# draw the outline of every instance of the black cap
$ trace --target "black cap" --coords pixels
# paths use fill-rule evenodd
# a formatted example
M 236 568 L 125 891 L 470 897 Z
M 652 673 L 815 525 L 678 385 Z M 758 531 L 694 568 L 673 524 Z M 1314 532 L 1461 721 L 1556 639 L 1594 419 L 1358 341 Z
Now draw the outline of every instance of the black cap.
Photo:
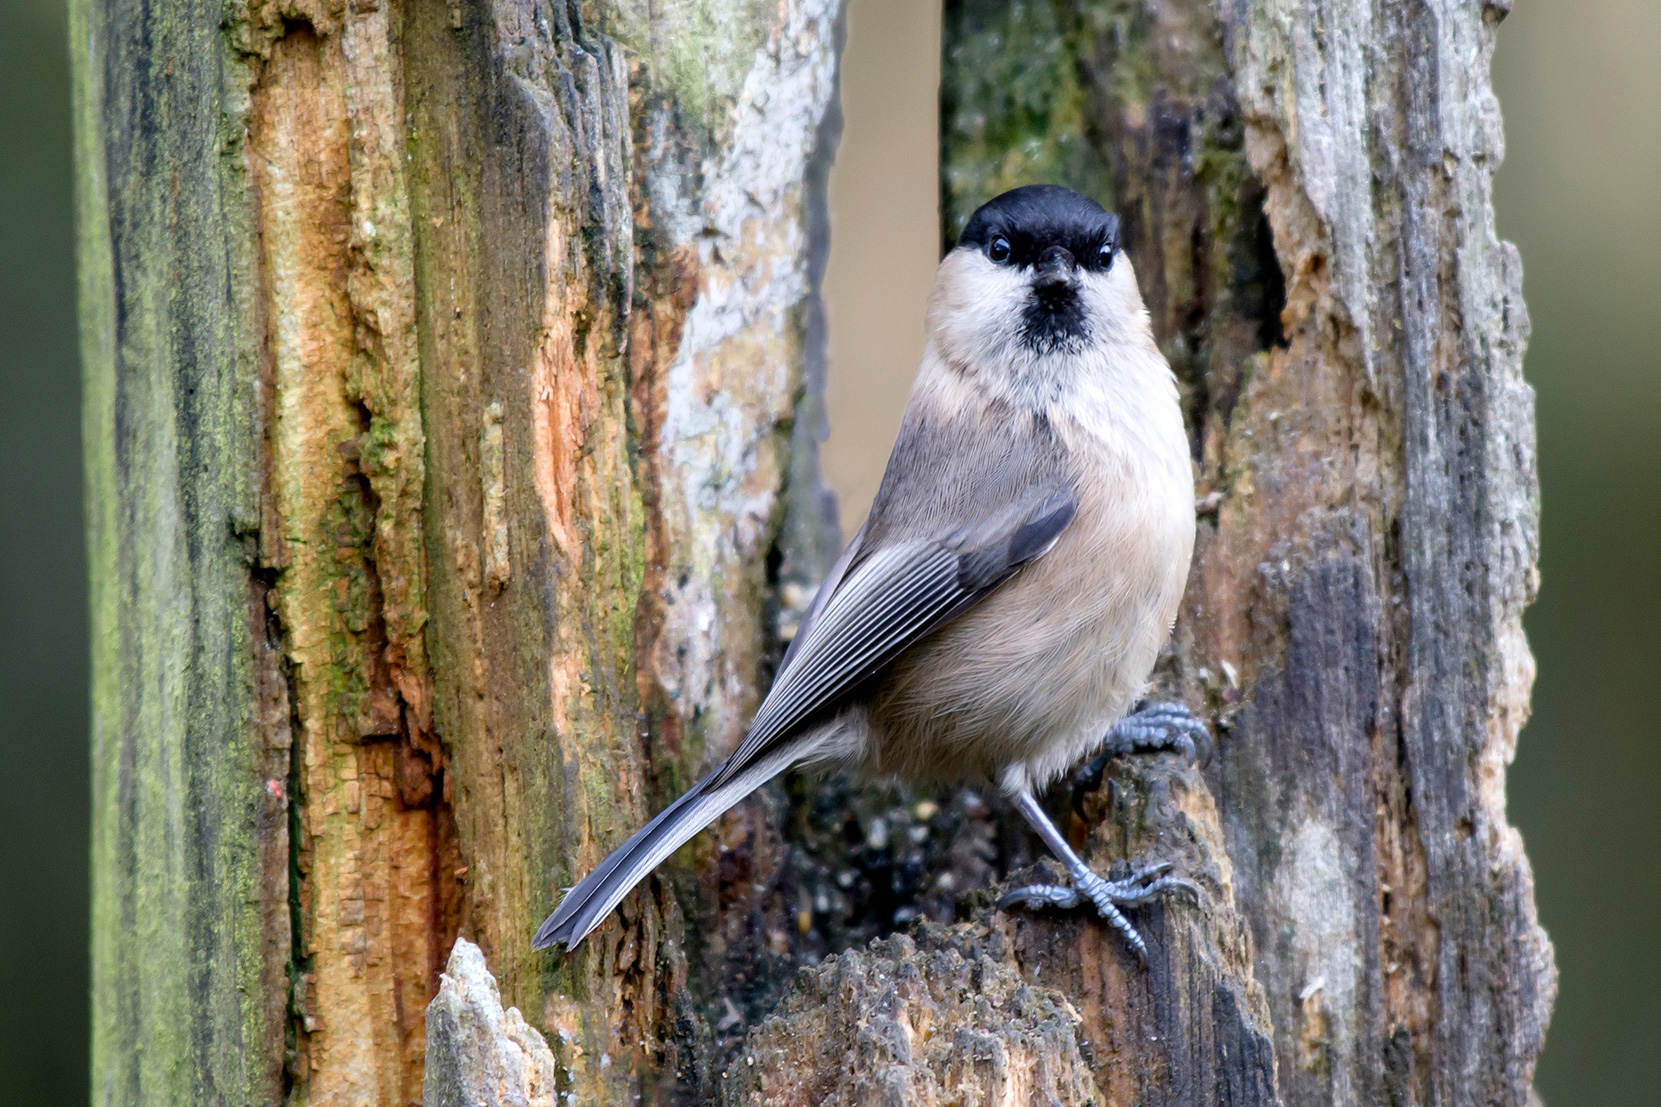
M 1010 261 L 1017 266 L 1032 265 L 1048 247 L 1061 246 L 1083 265 L 1096 258 L 1104 246 L 1115 252 L 1119 244 L 1119 218 L 1088 197 L 1065 187 L 1050 185 L 1029 185 L 1010 190 L 981 205 L 971 216 L 959 238 L 957 246 L 984 249 L 998 235 L 1008 240 L 1011 250 Z

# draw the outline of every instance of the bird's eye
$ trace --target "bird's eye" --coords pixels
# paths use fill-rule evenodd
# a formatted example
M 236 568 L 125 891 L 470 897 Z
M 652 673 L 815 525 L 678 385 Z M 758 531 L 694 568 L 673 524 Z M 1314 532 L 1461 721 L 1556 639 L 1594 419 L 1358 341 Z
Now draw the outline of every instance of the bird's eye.
M 988 245 L 988 256 L 994 263 L 1002 263 L 1008 260 L 1011 254 L 1011 246 L 1007 238 L 1000 235 L 994 237 Z
M 1104 270 L 1110 268 L 1114 254 L 1114 249 L 1111 243 L 1100 246 L 1097 262 L 1099 267 Z

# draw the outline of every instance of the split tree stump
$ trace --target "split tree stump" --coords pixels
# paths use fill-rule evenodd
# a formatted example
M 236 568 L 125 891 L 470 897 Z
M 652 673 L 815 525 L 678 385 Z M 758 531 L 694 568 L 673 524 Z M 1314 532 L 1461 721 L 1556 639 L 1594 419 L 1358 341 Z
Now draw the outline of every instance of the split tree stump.
M 942 124 L 945 239 L 981 199 L 1034 179 L 1074 184 L 1119 210 L 1157 331 L 1185 389 L 1200 485 L 1201 535 L 1187 600 L 1157 685 L 1211 717 L 1219 749 L 1203 770 L 1163 757 L 1118 766 L 1083 803 L 1088 856 L 1178 858 L 1205 897 L 1146 910 L 1148 970 L 1088 917 L 999 915 L 986 889 L 1034 854 L 987 797 L 776 785 L 684 851 L 571 957 L 531 953 L 528 936 L 560 892 L 738 741 L 797 611 L 837 544 L 815 462 L 822 421 L 825 182 L 837 135 L 838 0 L 552 3 L 512 0 L 285 0 L 281 3 L 78 0 L 73 7 L 94 652 L 94 1099 L 100 1103 L 399 1104 L 463 1094 L 427 1072 L 427 1009 L 458 936 L 478 944 L 524 1052 L 543 1034 L 561 1101 L 915 1102 L 1524 1104 L 1549 1013 L 1555 973 L 1503 788 L 1532 677 L 1521 625 L 1537 549 L 1531 394 L 1519 372 L 1527 328 L 1515 251 L 1494 236 L 1489 182 L 1503 147 L 1487 66 L 1503 2 L 955 0 L 947 5 Z

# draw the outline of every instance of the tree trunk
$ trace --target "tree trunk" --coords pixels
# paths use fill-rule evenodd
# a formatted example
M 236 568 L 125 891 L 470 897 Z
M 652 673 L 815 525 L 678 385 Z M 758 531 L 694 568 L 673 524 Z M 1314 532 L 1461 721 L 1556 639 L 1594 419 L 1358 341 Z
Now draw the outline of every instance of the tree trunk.
M 1523 1103 L 1554 986 L 1521 846 L 1503 818 L 1503 774 L 1526 709 L 1530 661 L 1519 629 L 1536 553 L 1531 398 L 1518 373 L 1525 327 L 1515 252 L 1494 238 L 1488 184 L 1501 141 L 1486 66 L 1500 7 L 1379 0 L 1370 11 L 1247 2 L 948 4 L 942 127 L 947 232 L 991 192 L 1035 178 L 1073 182 L 1118 206 L 1160 336 L 1187 389 L 1202 483 L 1202 542 L 1161 687 L 1212 714 L 1220 749 L 1203 773 L 1167 759 L 1120 766 L 1084 804 L 1096 861 L 1139 852 L 1180 859 L 1204 888 L 1204 906 L 1148 909 L 1149 970 L 1088 919 L 993 913 L 985 886 L 1033 857 L 1032 845 L 977 796 L 777 785 L 700 836 L 571 957 L 531 953 L 528 936 L 560 892 L 735 744 L 834 535 L 818 479 L 826 172 L 834 142 L 839 1 L 543 4 L 522 0 L 300 0 L 284 5 L 73 4 L 94 649 L 94 1098 L 103 1103 L 419 1102 L 519 1100 L 952 1101 Z
M 1125 761 L 1085 802 L 1088 856 L 1175 859 L 1204 889 L 1200 909 L 1174 903 L 1145 912 L 1152 961 L 1144 972 L 1112 934 L 1086 920 L 973 912 L 969 921 L 847 955 L 805 979 L 752 1038 L 731 1090 L 748 1103 L 1526 1104 L 1556 984 L 1550 946 L 1535 917 L 1530 868 L 1504 810 L 1504 779 L 1526 711 L 1532 668 L 1520 617 L 1534 590 L 1537 543 L 1532 396 L 1519 371 L 1527 329 L 1516 251 L 1494 234 L 1490 182 L 1503 146 L 1487 65 L 1505 3 L 1140 0 L 952 0 L 946 4 L 942 100 L 943 239 L 948 246 L 975 206 L 1006 188 L 1036 180 L 1072 184 L 1118 209 L 1158 336 L 1185 389 L 1198 476 L 1201 534 L 1177 633 L 1155 676 L 1160 695 L 1207 708 L 1220 742 L 1203 773 L 1168 758 Z M 962 994 L 979 991 L 986 1003 L 964 1011 Z
M 390 1104 L 421 1099 L 425 1010 L 458 933 L 481 944 L 508 997 L 556 1037 L 565 1091 L 619 1103 L 705 1058 L 728 990 L 745 1003 L 744 964 L 771 954 L 745 920 L 780 855 L 769 809 L 744 808 L 721 825 L 732 861 L 707 840 L 571 959 L 531 954 L 528 936 L 559 893 L 740 737 L 774 640 L 777 586 L 816 578 L 832 541 L 815 471 L 826 168 L 833 144 L 838 0 L 651 6 L 368 0 L 220 7 L 179 0 L 144 6 L 89 0 L 74 5 L 95 638 L 95 1096 L 100 1102 Z

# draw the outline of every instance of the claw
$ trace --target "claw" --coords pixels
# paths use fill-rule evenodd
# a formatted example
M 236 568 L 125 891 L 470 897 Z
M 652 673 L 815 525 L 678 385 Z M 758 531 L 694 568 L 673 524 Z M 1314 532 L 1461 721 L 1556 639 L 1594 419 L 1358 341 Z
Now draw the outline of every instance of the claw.
M 996 905 L 1000 911 L 1016 906 L 1035 908 L 1047 907 L 1064 910 L 1072 909 L 1084 900 L 1077 890 L 1067 886 L 1046 884 L 1032 884 L 1012 889 L 1000 898 Z
M 1085 767 L 1075 781 L 1072 797 L 1073 807 L 1080 817 L 1084 818 L 1083 797 L 1099 787 L 1108 761 L 1115 757 L 1128 754 L 1167 751 L 1178 752 L 1191 762 L 1203 766 L 1209 763 L 1215 748 L 1208 726 L 1181 704 L 1153 702 L 1116 723 L 1105 738 L 1102 752 Z
M 1144 940 L 1122 912 L 1121 908 L 1146 905 L 1168 893 L 1181 893 L 1197 907 L 1200 903 L 1199 887 L 1184 878 L 1168 875 L 1175 865 L 1168 861 L 1130 868 L 1127 876 L 1109 880 L 1087 870 L 1078 881 L 1078 887 L 1050 884 L 1032 884 L 1012 889 L 997 900 L 998 910 L 1013 908 L 1070 910 L 1088 901 L 1102 918 L 1121 932 L 1143 963 L 1147 962 L 1147 949 Z M 1114 869 L 1120 869 L 1125 863 L 1115 862 Z
M 1081 820 L 1085 820 L 1084 797 L 1100 788 L 1107 763 L 1110 759 L 1109 754 L 1101 754 L 1091 761 L 1075 779 L 1072 791 L 1072 807 Z
M 1214 745 L 1208 726 L 1183 705 L 1174 703 L 1150 704 L 1123 720 L 1118 726 L 1127 728 L 1126 737 L 1136 743 L 1132 749 L 1176 749 L 1191 760 L 1203 765 L 1208 763 L 1214 750 Z
M 1198 905 L 1198 888 L 1184 879 L 1169 874 L 1174 866 L 1170 861 L 1131 865 L 1120 860 L 1110 868 L 1111 880 L 1091 870 L 1066 841 L 1029 790 L 1017 795 L 1016 806 L 1066 868 L 1073 887 L 1045 884 L 1030 885 L 1008 891 L 997 903 L 1001 910 L 1015 905 L 1069 909 L 1088 898 L 1104 921 L 1118 929 L 1145 965 L 1148 956 L 1144 941 L 1118 908 L 1148 903 L 1166 892 L 1178 891 L 1190 894 Z
M 1146 865 L 1140 868 L 1131 868 L 1129 877 L 1122 878 L 1121 883 L 1144 883 L 1153 881 L 1174 869 L 1174 862 L 1165 861 Z
M 1164 876 L 1141 885 L 1115 889 L 1114 899 L 1117 905 L 1139 906 L 1152 902 L 1164 894 L 1172 892 L 1180 892 L 1186 895 L 1196 907 L 1200 905 L 1200 896 L 1198 887 L 1188 880 L 1179 877 Z

